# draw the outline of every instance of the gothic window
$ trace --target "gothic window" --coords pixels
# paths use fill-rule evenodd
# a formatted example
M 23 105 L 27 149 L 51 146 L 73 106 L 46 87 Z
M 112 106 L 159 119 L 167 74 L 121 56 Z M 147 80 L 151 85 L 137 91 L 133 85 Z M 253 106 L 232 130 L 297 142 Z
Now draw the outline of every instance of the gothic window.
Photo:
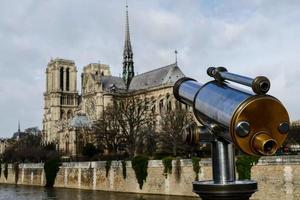
M 168 93 L 166 96 L 166 100 L 167 104 L 166 102 L 167 111 L 171 111 L 172 107 L 172 104 L 170 99 L 170 95 Z
M 63 90 L 64 80 L 64 70 L 62 67 L 60 70 L 60 89 Z
M 82 153 L 84 146 L 83 136 L 81 134 L 78 138 L 78 153 L 81 154 L 82 154 Z
M 67 117 L 69 120 L 72 116 L 72 111 L 70 109 L 67 113 Z
M 180 102 L 178 101 L 176 101 L 175 105 L 177 110 L 182 110 L 182 107 Z
M 66 142 L 65 146 L 66 144 L 65 151 L 68 155 L 69 151 L 69 141 L 66 141 Z
M 172 107 L 172 104 L 170 100 L 167 102 L 167 111 L 171 111 Z
M 69 137 L 70 136 L 66 135 L 65 140 L 65 153 L 69 153 Z
M 163 104 L 163 99 L 161 99 L 159 103 L 159 110 L 161 114 L 163 112 L 164 102 Z
M 69 75 L 70 77 L 69 69 L 69 67 L 66 71 L 66 90 L 69 91 L 70 82 L 70 78 Z
M 63 110 L 61 110 L 60 115 L 60 119 L 64 119 L 65 115 L 65 114 Z
M 151 110 L 152 110 L 152 113 L 155 113 L 156 111 L 156 106 L 154 105 Z

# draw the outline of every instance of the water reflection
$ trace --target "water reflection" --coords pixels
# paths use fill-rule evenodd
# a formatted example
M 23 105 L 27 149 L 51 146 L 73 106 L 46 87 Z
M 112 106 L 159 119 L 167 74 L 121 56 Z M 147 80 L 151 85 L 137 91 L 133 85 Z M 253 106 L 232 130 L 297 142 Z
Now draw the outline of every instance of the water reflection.
M 24 186 L 4 185 L 0 185 L 0 200 L 30 200 L 35 199 L 40 200 L 38 199 L 45 200 L 80 200 L 195 200 L 199 198 L 187 197 L 170 196 L 152 195 L 139 194 L 123 193 L 117 193 L 97 191 L 93 191 L 73 189 L 64 189 L 62 188 L 48 189 L 41 187 Z

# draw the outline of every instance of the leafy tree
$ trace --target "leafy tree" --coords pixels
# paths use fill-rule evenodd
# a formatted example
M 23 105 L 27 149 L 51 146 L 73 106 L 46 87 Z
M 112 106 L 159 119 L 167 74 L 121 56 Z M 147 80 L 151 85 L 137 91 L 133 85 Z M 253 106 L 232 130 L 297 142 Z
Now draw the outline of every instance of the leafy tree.
M 25 130 L 24 132 L 28 134 L 35 135 L 41 135 L 41 129 L 40 131 L 38 127 L 31 127 L 26 129 Z
M 14 142 L 11 142 L 9 147 L 5 150 L 2 156 L 3 161 L 12 163 L 17 162 L 38 162 L 45 161 L 48 157 L 58 156 L 58 154 L 55 149 L 55 145 L 51 144 L 44 146 L 41 145 L 41 135 L 39 130 L 35 127 L 31 128 L 29 128 L 25 130 L 25 134 L 24 134 L 17 140 L 11 140 Z
M 23 162 L 39 162 L 44 154 L 44 151 L 42 146 L 41 145 L 41 136 L 40 134 L 36 134 L 26 133 L 26 134 L 19 138 L 19 140 L 14 141 L 5 151 L 3 154 L 3 159 L 7 162 L 18 162 L 16 161 Z

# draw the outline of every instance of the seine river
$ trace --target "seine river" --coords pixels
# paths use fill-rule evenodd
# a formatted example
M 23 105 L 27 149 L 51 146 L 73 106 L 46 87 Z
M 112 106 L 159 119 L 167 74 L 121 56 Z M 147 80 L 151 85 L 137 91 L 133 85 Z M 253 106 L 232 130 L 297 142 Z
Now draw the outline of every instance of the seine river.
M 95 191 L 82 190 L 72 189 L 64 189 L 60 188 L 52 189 L 46 189 L 42 187 L 23 186 L 5 185 L 0 185 L 0 200 L 60 200 L 196 200 L 199 198 L 185 197 L 170 196 L 150 195 L 133 194 L 123 193 L 118 193 Z

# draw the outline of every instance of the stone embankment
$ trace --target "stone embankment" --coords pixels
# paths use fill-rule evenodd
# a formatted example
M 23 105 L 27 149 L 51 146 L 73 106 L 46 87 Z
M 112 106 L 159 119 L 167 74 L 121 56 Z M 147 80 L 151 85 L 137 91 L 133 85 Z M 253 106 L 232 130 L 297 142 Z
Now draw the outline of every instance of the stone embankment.
M 142 189 L 140 189 L 130 162 L 126 162 L 126 177 L 124 180 L 122 166 L 121 162 L 113 161 L 107 175 L 105 167 L 106 161 L 92 162 L 77 162 L 63 163 L 57 175 L 55 183 L 55 187 L 75 188 L 84 189 L 122 192 L 145 193 L 175 195 L 196 196 L 192 191 L 192 182 L 196 178 L 191 160 L 181 160 L 180 169 L 178 174 L 178 167 L 173 161 L 173 172 L 166 178 L 163 174 L 164 167 L 161 161 L 157 160 L 151 160 L 148 165 L 148 174 L 147 179 Z M 300 199 L 300 156 L 287 156 L 285 157 L 267 157 L 261 158 L 258 164 L 252 168 L 252 178 L 258 182 L 259 191 L 254 194 L 251 199 L 256 200 L 273 200 L 277 199 L 286 200 L 296 200 Z M 0 183 L 45 186 L 45 177 L 43 168 L 43 164 L 20 164 L 17 170 L 13 165 L 8 165 L 6 174 L 4 164 L 1 172 Z M 211 164 L 209 160 L 202 160 L 200 163 L 201 169 L 198 175 L 200 180 L 211 179 Z

